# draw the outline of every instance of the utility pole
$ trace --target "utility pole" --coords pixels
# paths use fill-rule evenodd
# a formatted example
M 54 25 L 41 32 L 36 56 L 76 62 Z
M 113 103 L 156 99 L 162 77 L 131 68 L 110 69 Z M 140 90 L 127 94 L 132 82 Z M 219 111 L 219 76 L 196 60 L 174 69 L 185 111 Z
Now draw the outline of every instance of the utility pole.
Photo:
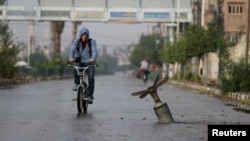
M 202 17 L 201 22 L 201 26 L 204 27 L 204 23 L 205 11 L 205 0 L 202 0 L 202 16 L 201 14 Z
M 246 60 L 246 66 L 248 63 L 249 49 L 249 38 L 250 24 L 250 16 L 249 18 L 250 14 L 250 3 L 248 0 L 248 11 L 247 18 L 248 16 L 247 21 L 247 29 L 246 33 L 247 31 L 246 36 L 246 52 L 245 56 Z
M 208 52 L 204 53 L 203 64 L 202 69 L 203 67 L 203 71 L 201 75 L 203 75 L 205 78 L 208 77 L 208 53 L 206 53 Z M 201 26 L 205 28 L 205 0 L 202 0 L 202 4 L 201 15 L 202 16 L 201 19 Z
M 28 65 L 30 65 L 30 55 L 32 54 L 32 50 L 34 41 L 34 27 L 35 29 L 34 25 L 35 27 L 35 22 L 33 21 L 31 21 L 30 26 L 30 33 L 28 39 Z
M 180 11 L 180 0 L 177 0 L 177 40 L 179 37 L 179 25 Z

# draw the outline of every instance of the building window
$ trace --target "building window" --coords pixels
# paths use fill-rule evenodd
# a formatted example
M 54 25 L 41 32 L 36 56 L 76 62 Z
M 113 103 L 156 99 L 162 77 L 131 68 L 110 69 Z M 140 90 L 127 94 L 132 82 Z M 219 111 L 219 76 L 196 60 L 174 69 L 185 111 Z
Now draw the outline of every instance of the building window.
M 231 14 L 243 14 L 243 9 L 244 11 L 243 6 L 244 8 L 244 3 L 229 3 L 228 6 L 228 13 Z
M 240 9 L 240 13 L 243 13 L 243 6 L 241 6 Z
M 239 42 L 240 40 L 240 35 L 239 35 L 236 33 L 227 33 L 226 36 L 228 42 L 229 40 L 229 42 L 234 44 Z
M 230 4 L 228 8 L 228 13 L 231 13 L 232 11 L 232 9 L 230 8 L 232 8 Z

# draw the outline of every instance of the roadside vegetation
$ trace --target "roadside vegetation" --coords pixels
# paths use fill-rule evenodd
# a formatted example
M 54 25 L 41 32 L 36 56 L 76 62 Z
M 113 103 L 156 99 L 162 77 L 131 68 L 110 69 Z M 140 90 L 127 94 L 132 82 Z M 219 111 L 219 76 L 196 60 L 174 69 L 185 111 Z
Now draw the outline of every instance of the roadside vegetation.
M 140 65 L 140 61 L 145 58 L 147 59 L 157 68 L 161 68 L 163 63 L 169 64 L 174 63 L 180 64 L 182 69 L 180 71 L 174 78 L 174 79 L 196 83 L 203 85 L 207 85 L 202 80 L 202 78 L 199 74 L 198 63 L 195 69 L 191 69 L 191 59 L 196 58 L 197 60 L 207 53 L 212 52 L 217 54 L 219 59 L 219 75 L 218 82 L 213 82 L 216 87 L 221 89 L 223 93 L 234 92 L 250 92 L 250 65 L 246 58 L 243 57 L 238 63 L 230 60 L 228 49 L 233 47 L 237 44 L 237 40 L 234 42 L 229 42 L 224 38 L 223 21 L 222 14 L 218 13 L 214 20 L 214 21 L 205 28 L 197 25 L 189 25 L 181 37 L 175 37 L 175 41 L 172 43 L 165 41 L 163 37 L 159 34 L 153 35 L 143 35 L 141 36 L 138 44 L 134 45 L 133 49 L 129 58 L 131 66 L 117 67 L 117 58 L 106 55 L 102 55 L 98 57 L 97 62 L 99 65 L 96 72 L 101 75 L 114 74 L 115 70 L 130 69 L 138 69 Z M 19 45 L 14 44 L 14 39 L 13 32 L 9 29 L 8 24 L 0 21 L 0 79 L 14 79 L 21 82 L 26 80 L 27 78 L 37 80 L 55 78 L 60 78 L 66 75 L 72 75 L 72 69 L 66 67 L 67 61 L 67 55 L 61 55 L 57 53 L 53 54 L 48 58 L 43 51 L 37 50 L 29 56 L 30 64 L 30 68 L 15 67 L 16 62 L 21 59 L 17 57 L 17 56 L 20 51 Z M 238 37 L 240 38 L 245 33 L 241 31 L 245 28 L 240 26 Z M 28 58 L 24 58 L 27 62 Z M 156 68 L 155 71 L 160 72 Z
M 139 44 L 135 46 L 130 57 L 130 61 L 132 65 L 139 67 L 140 61 L 144 58 L 148 58 L 152 63 L 156 63 L 160 65 L 164 62 L 168 64 L 176 62 L 180 64 L 182 69 L 178 75 L 173 77 L 175 79 L 182 80 L 200 84 L 205 85 L 202 81 L 201 75 L 199 77 L 198 64 L 195 72 L 191 70 L 191 59 L 195 57 L 199 59 L 202 56 L 206 53 L 211 52 L 217 53 L 220 59 L 219 75 L 219 84 L 215 84 L 225 93 L 230 92 L 250 92 L 250 64 L 246 63 L 246 59 L 242 58 L 239 62 L 234 62 L 229 58 L 229 54 L 228 49 L 234 46 L 236 43 L 227 42 L 220 34 L 216 25 L 209 25 L 207 29 L 201 27 L 196 25 L 190 25 L 182 36 L 172 44 L 169 41 L 159 47 L 160 51 L 156 51 L 155 46 L 155 36 L 142 36 Z
M 19 52 L 18 46 L 14 44 L 13 43 L 13 34 L 9 29 L 8 25 L 0 21 L 0 79 L 12 79 L 14 78 L 16 73 L 18 70 L 19 69 L 15 67 L 16 60 L 17 62 L 17 57 L 16 57 Z
M 23 60 L 30 63 L 29 66 L 16 66 L 16 63 L 21 60 L 18 56 L 20 49 L 20 45 L 15 44 L 14 40 L 14 36 L 12 31 L 10 31 L 8 24 L 4 22 L 0 22 L 0 76 L 0 80 L 7 79 L 11 79 L 17 82 L 23 83 L 29 81 L 37 81 L 51 79 L 59 79 L 66 75 L 73 75 L 73 71 L 72 68 L 66 68 L 67 60 L 68 60 L 67 55 L 60 55 L 57 53 L 53 55 L 53 54 L 48 58 L 43 51 L 38 49 L 42 47 L 35 47 L 37 48 L 29 57 L 29 62 L 27 57 Z M 97 61 L 99 65 L 97 68 L 97 74 L 113 74 L 117 65 L 117 59 L 113 57 L 106 55 L 102 55 L 104 56 L 99 56 Z
M 172 43 L 168 42 L 168 41 L 163 44 L 159 44 L 158 51 L 155 48 L 156 35 L 148 36 L 141 36 L 140 42 L 135 46 L 130 57 L 130 61 L 133 66 L 138 67 L 140 62 L 143 58 L 147 58 L 152 63 L 163 64 L 161 63 L 172 64 L 177 63 L 181 65 L 180 73 L 176 74 L 172 79 L 177 79 L 181 81 L 186 81 L 202 85 L 207 85 L 221 89 L 224 94 L 231 92 L 250 92 L 250 65 L 245 56 L 239 62 L 235 62 L 230 59 L 230 55 L 228 50 L 236 45 L 244 33 L 244 26 L 240 27 L 237 36 L 238 37 L 235 41 L 231 42 L 225 39 L 223 16 L 221 9 L 222 3 L 220 3 L 218 7 L 218 12 L 215 17 L 214 21 L 205 28 L 198 25 L 189 25 L 183 35 L 179 37 L 175 36 L 174 42 Z M 219 60 L 219 73 L 218 82 L 214 82 L 214 80 L 211 80 L 208 85 L 207 83 L 202 81 L 202 76 L 199 75 L 199 64 L 192 70 L 191 59 L 194 58 L 198 60 L 205 54 L 210 52 L 217 53 Z M 158 37 L 161 41 L 163 43 L 162 39 Z

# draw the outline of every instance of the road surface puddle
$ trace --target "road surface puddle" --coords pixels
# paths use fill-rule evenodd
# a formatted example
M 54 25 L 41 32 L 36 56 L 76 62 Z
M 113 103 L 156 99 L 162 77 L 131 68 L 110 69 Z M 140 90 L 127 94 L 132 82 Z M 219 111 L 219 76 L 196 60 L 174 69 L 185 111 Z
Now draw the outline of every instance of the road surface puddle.
M 224 105 L 229 106 L 233 106 L 234 108 L 233 109 L 239 112 L 241 112 L 245 113 L 250 114 L 250 105 L 249 104 L 245 104 L 241 102 L 235 101 L 231 101 L 228 103 Z

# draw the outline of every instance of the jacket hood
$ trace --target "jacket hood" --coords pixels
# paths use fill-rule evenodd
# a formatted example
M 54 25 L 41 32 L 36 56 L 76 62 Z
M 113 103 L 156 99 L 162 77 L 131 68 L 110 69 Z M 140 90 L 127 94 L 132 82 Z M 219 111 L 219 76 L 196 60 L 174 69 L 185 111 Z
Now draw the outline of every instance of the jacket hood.
M 81 37 L 81 35 L 85 33 L 86 34 L 87 34 L 89 38 L 89 31 L 86 27 L 82 27 L 79 32 L 79 37 Z

